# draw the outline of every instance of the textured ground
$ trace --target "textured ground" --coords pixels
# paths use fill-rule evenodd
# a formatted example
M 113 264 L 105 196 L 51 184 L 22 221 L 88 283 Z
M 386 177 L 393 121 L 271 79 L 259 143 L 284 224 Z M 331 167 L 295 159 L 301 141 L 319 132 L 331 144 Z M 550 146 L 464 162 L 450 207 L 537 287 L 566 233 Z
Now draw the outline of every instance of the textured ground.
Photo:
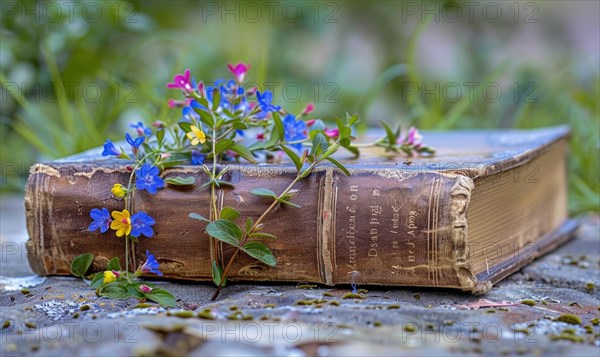
M 600 325 L 593 325 L 600 316 L 600 219 L 596 216 L 585 217 L 577 238 L 553 253 L 545 256 L 503 281 L 485 295 L 476 297 L 453 291 L 437 289 L 378 289 L 371 287 L 362 292 L 364 299 L 343 299 L 350 290 L 342 287 L 335 289 L 314 286 L 238 284 L 226 287 L 217 303 L 208 302 L 214 288 L 209 285 L 163 283 L 164 287 L 170 290 L 179 298 L 179 308 L 168 311 L 155 307 L 136 308 L 137 300 L 122 301 L 99 298 L 78 279 L 51 277 L 22 293 L 20 285 L 39 283 L 40 278 L 21 278 L 31 274 L 26 263 L 23 248 L 26 237 L 20 199 L 4 198 L 2 202 L 1 227 L 2 254 L 0 299 L 2 328 L 1 355 L 155 355 L 403 355 L 463 355 L 467 354 L 504 355 L 600 355 Z M 582 322 L 565 320 L 564 313 L 576 316 Z

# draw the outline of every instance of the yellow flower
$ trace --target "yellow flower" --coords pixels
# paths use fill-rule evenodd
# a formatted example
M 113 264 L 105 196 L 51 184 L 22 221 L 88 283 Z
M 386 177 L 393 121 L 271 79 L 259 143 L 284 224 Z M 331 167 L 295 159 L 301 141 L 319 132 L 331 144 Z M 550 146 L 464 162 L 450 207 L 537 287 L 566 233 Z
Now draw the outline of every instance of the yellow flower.
M 111 271 L 105 271 L 103 275 L 104 275 L 103 280 L 104 284 L 108 284 L 113 282 L 116 281 L 116 275 Z
M 123 185 L 116 183 L 118 184 L 114 184 L 113 189 L 112 187 L 111 191 L 115 197 L 119 198 L 123 198 L 126 194 L 127 193 L 127 189 L 125 189 Z
M 206 139 L 204 132 L 200 130 L 197 126 L 191 124 L 190 128 L 192 131 L 187 133 L 186 135 L 189 140 L 190 140 L 192 145 L 196 145 L 200 143 L 205 143 Z
M 129 235 L 132 229 L 131 225 L 130 214 L 127 209 L 121 212 L 117 211 L 113 211 L 111 214 L 114 219 L 111 223 L 110 228 L 116 231 L 117 238 L 125 235 Z

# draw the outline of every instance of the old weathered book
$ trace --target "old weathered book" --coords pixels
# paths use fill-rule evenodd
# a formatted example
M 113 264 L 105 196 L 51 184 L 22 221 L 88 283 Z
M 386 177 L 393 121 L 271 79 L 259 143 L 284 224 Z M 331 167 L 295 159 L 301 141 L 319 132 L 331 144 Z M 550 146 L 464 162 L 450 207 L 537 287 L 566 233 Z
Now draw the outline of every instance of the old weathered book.
M 552 127 L 532 130 L 425 132 L 425 139 L 438 150 L 434 158 L 381 157 L 382 152 L 364 152 L 358 160 L 346 161 L 352 174 L 349 178 L 333 166 L 324 164 L 295 187 L 300 190 L 293 200 L 303 208 L 280 207 L 267 217 L 265 231 L 276 235 L 278 239 L 267 242 L 277 259 L 277 267 L 269 267 L 242 254 L 229 274 L 232 281 L 296 281 L 322 283 L 328 285 L 356 283 L 370 285 L 450 287 L 478 293 L 488 291 L 492 285 L 540 255 L 556 247 L 572 236 L 577 224 L 567 214 L 566 159 L 568 127 Z M 30 239 L 27 245 L 29 262 L 34 271 L 41 275 L 69 275 L 69 263 L 76 255 L 89 252 L 95 255 L 94 270 L 103 269 L 110 258 L 118 255 L 124 262 L 124 240 L 111 234 L 89 233 L 91 208 L 123 209 L 123 203 L 111 196 L 112 184 L 128 182 L 127 162 L 104 159 L 96 152 L 33 166 L 26 188 L 27 223 Z M 217 252 L 211 248 L 204 223 L 188 218 L 190 211 L 209 216 L 209 190 L 196 186 L 189 190 L 163 189 L 155 196 L 137 192 L 135 210 L 143 210 L 156 219 L 155 237 L 141 238 L 136 248 L 138 262 L 142 261 L 147 248 L 155 254 L 166 278 L 202 281 L 211 281 L 211 261 L 216 257 L 226 259 L 234 252 L 232 247 L 222 244 Z M 219 191 L 218 204 L 236 207 L 245 216 L 259 216 L 270 203 L 248 193 L 252 188 L 265 187 L 279 193 L 293 179 L 294 171 L 292 164 L 236 164 L 226 175 L 236 188 Z M 194 175 L 197 182 L 204 182 L 206 177 L 201 167 L 189 165 L 164 170 L 163 176 Z

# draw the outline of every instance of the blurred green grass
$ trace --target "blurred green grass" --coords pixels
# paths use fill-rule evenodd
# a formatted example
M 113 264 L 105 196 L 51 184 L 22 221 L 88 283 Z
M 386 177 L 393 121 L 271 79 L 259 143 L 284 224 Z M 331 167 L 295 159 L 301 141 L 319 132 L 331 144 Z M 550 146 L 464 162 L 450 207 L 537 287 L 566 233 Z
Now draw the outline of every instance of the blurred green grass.
M 305 14 L 292 22 L 284 13 L 276 11 L 270 19 L 264 11 L 259 21 L 228 14 L 223 6 L 241 9 L 244 3 L 224 2 L 152 1 L 82 2 L 100 8 L 103 15 L 92 20 L 89 14 L 76 10 L 71 18 L 65 10 L 59 20 L 39 18 L 19 13 L 32 1 L 14 1 L 15 8 L 3 8 L 0 52 L 2 91 L 1 130 L 2 192 L 22 190 L 27 167 L 35 161 L 60 157 L 101 145 L 105 138 L 119 139 L 128 122 L 140 120 L 151 122 L 158 119 L 170 122 L 178 120 L 179 112 L 167 108 L 166 101 L 172 94 L 163 87 L 173 74 L 189 67 L 198 78 L 210 81 L 228 75 L 225 64 L 241 61 L 253 64 L 249 81 L 273 83 L 276 98 L 289 111 L 299 111 L 308 102 L 316 102 L 316 116 L 327 118 L 347 112 L 360 114 L 367 124 L 376 125 L 379 119 L 430 129 L 518 127 L 527 128 L 568 123 L 572 129 L 569 164 L 570 209 L 573 214 L 600 210 L 599 158 L 600 136 L 600 76 L 595 57 L 588 58 L 579 50 L 595 40 L 564 35 L 574 24 L 558 17 L 565 9 L 539 1 L 538 23 L 513 22 L 512 14 L 495 23 L 481 18 L 450 23 L 420 14 L 404 17 L 407 13 L 402 2 L 373 2 L 368 7 L 358 2 L 277 2 L 279 10 L 291 3 Z M 457 101 L 426 93 L 428 89 L 454 84 L 465 89 L 464 82 L 499 83 L 505 91 L 498 102 L 487 100 L 479 91 L 472 99 L 464 92 Z M 566 8 L 579 14 L 592 11 Z M 299 99 L 293 92 L 301 88 Z M 293 93 L 284 95 L 285 86 Z M 407 91 L 417 87 L 416 95 Z M 451 2 L 439 1 L 441 7 Z

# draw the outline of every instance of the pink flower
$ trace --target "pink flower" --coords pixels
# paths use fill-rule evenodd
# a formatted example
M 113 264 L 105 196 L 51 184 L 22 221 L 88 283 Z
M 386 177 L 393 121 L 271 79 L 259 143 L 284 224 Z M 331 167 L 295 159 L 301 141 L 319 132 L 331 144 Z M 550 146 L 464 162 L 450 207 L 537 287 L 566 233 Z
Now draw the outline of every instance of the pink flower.
M 310 103 L 309 102 L 302 112 L 302 115 L 306 115 L 312 112 L 315 108 L 314 104 Z
M 253 95 L 257 92 L 258 88 L 259 87 L 255 86 L 253 87 L 248 90 L 247 89 L 246 95 L 249 96 Z
M 144 284 L 143 284 L 139 286 L 139 290 L 144 293 L 150 293 L 153 289 L 150 287 Z
M 182 74 L 178 74 L 173 77 L 173 82 L 171 83 L 167 83 L 167 88 L 180 89 L 188 93 L 193 93 L 194 89 L 190 81 L 190 69 L 186 69 L 183 75 Z
M 419 147 L 422 143 L 422 139 L 423 139 L 422 135 L 420 135 L 417 129 L 413 127 L 411 127 L 405 139 L 404 138 L 404 143 L 408 145 L 413 146 Z
M 312 120 L 308 120 L 306 123 L 307 127 L 310 127 L 315 124 L 316 120 L 314 119 L 310 119 Z
M 165 123 L 161 121 L 156 121 L 152 123 L 152 126 L 158 129 L 166 128 L 165 127 Z
M 119 278 L 121 274 L 119 274 L 121 273 L 115 270 L 112 270 L 113 275 L 114 274 L 116 278 Z
M 242 83 L 246 74 L 250 67 L 251 66 L 240 62 L 234 66 L 230 64 L 227 65 L 229 69 L 236 78 L 236 79 L 238 83 Z
M 324 132 L 325 135 L 331 138 L 335 138 L 339 137 L 339 129 L 337 128 L 333 129 L 325 129 Z
M 193 100 L 193 98 L 186 98 L 185 100 L 181 100 L 169 99 L 168 102 L 168 106 L 171 108 L 176 108 L 174 107 L 181 108 L 191 105 L 190 104 Z

